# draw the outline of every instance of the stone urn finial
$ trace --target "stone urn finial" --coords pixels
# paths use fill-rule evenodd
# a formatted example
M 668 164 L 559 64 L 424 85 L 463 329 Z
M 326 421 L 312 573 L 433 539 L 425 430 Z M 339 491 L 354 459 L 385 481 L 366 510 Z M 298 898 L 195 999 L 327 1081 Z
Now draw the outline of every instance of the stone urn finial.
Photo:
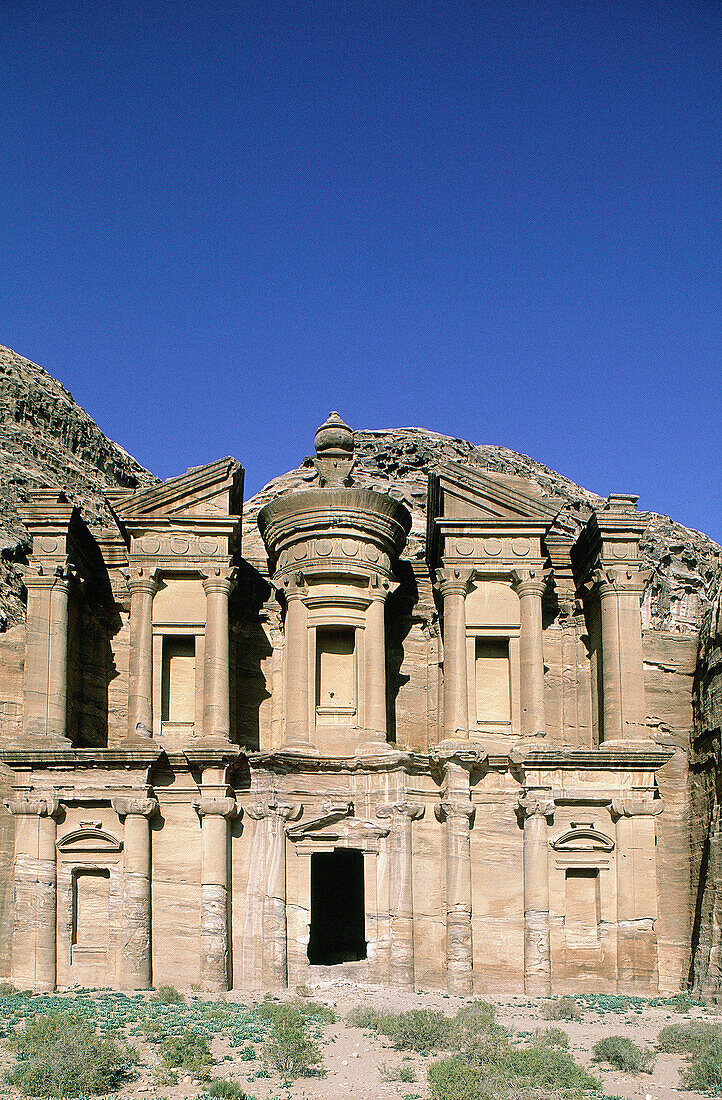
M 338 412 L 332 410 L 324 423 L 316 430 L 315 437 L 316 456 L 315 463 L 321 486 L 329 486 L 349 484 L 349 476 L 354 463 L 354 432 L 341 418 Z

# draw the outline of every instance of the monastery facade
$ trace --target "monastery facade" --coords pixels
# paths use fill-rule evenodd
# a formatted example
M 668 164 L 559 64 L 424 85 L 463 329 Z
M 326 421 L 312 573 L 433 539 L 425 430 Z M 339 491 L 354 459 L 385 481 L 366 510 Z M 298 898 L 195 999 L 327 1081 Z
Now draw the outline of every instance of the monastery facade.
M 31 534 L 21 735 L 2 741 L 0 759 L 12 772 L 15 859 L 11 978 L 19 987 L 46 990 L 76 985 L 137 990 L 165 983 L 213 992 L 236 988 L 275 989 L 330 977 L 461 994 L 604 991 L 648 995 L 684 986 L 690 939 L 689 912 L 674 900 L 690 888 L 668 871 L 688 842 L 689 822 L 661 797 L 673 749 L 649 736 L 639 543 L 643 528 L 634 497 L 613 494 L 574 532 L 556 522 L 562 504 L 525 479 L 450 462 L 429 470 L 423 558 L 403 556 L 413 515 L 390 494 L 354 482 L 354 433 L 333 413 L 316 434 L 316 457 L 305 484 L 271 498 L 257 518 L 267 557 L 248 558 L 240 542 L 243 470 L 228 458 L 148 489 L 108 494 L 116 526 L 92 532 L 58 490 L 34 491 L 22 517 Z

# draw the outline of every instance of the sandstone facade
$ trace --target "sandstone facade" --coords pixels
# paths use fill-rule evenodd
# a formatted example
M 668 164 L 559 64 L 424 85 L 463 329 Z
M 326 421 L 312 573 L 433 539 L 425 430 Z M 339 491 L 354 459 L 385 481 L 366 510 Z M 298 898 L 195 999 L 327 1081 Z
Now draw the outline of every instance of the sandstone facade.
M 653 993 L 687 987 L 694 939 L 704 957 L 701 910 L 717 911 L 716 897 L 696 903 L 713 797 L 687 771 L 699 624 L 706 612 L 717 547 L 665 519 L 638 512 L 633 496 L 595 497 L 520 455 L 417 432 L 353 433 L 334 414 L 316 433 L 316 456 L 242 506 L 242 468 L 228 458 L 160 484 L 147 475 L 126 488 L 110 487 L 92 516 L 66 486 L 28 488 L 18 516 L 33 543 L 24 573 L 28 622 L 4 634 L 2 749 L 12 793 L 1 826 L 15 853 L 2 879 L 12 923 L 5 969 L 17 984 L 41 990 L 76 984 L 138 989 L 162 982 L 214 991 L 235 987 L 276 988 L 332 973 L 409 988 L 445 988 L 454 993 L 583 990 Z

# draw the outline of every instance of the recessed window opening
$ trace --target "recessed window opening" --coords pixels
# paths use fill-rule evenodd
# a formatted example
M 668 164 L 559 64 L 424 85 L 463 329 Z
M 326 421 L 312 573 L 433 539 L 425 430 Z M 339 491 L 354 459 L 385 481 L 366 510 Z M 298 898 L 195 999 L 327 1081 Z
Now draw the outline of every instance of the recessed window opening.
M 339 627 L 325 627 L 317 629 L 316 640 L 316 707 L 323 709 L 334 709 L 353 710 L 356 706 L 355 641 L 355 632 L 353 628 Z
M 161 706 L 161 721 L 172 723 L 193 723 L 195 716 L 195 637 L 181 636 L 182 637 L 164 636 L 162 657 Z
M 85 869 L 73 872 L 72 921 L 71 945 L 81 948 L 106 949 L 108 941 L 109 899 L 109 869 Z
M 568 868 L 566 872 L 566 893 L 565 926 L 567 943 L 581 945 L 595 944 L 599 937 L 600 904 L 599 881 L 599 870 L 590 868 Z
M 359 850 L 341 848 L 332 852 L 314 853 L 311 857 L 311 927 L 307 956 L 312 965 L 330 965 L 367 959 L 367 944 L 365 936 L 364 865 L 363 853 Z
M 511 723 L 511 706 L 509 644 L 507 638 L 477 638 L 475 667 L 476 679 L 476 710 L 478 723 L 507 724 Z

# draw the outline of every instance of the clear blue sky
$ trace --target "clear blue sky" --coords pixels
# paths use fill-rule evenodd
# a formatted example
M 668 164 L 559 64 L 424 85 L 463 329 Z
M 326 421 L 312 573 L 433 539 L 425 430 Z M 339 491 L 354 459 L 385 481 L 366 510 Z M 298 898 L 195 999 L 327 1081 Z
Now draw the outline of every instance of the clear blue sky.
M 641 504 L 721 539 L 722 5 L 718 0 L 475 0 L 431 3 L 424 0 L 61 0 L 5 0 L 0 6 L 2 55 L 0 341 L 47 367 L 115 440 L 163 477 L 230 452 L 244 462 L 249 493 L 311 452 L 313 429 L 335 407 L 356 428 L 412 425 L 528 453 L 594 491 L 639 491 Z

